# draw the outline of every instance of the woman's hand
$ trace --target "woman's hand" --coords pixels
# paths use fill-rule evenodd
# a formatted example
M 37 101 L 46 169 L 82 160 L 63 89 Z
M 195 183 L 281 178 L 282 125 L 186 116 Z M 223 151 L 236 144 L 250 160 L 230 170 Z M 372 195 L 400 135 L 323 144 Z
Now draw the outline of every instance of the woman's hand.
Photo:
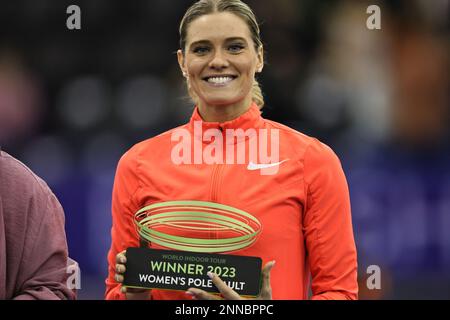
M 122 286 L 120 291 L 126 295 L 127 300 L 146 300 L 150 298 L 150 294 L 151 290 L 149 289 L 141 289 L 127 288 Z M 124 280 L 124 274 L 126 270 L 126 249 L 116 255 L 115 278 L 116 282 L 122 284 Z
M 270 272 L 274 265 L 276 261 L 272 261 L 267 263 L 264 267 L 262 271 L 262 286 L 260 294 L 255 300 L 272 300 L 272 291 L 270 283 Z M 208 275 L 211 279 L 213 283 L 218 289 L 224 299 L 229 300 L 240 300 L 244 299 L 237 293 L 223 282 L 220 277 L 213 273 L 208 272 Z M 194 288 L 189 288 L 186 293 L 187 294 L 193 297 L 193 299 L 200 300 L 217 300 L 221 298 L 216 295 L 208 293 L 200 289 Z

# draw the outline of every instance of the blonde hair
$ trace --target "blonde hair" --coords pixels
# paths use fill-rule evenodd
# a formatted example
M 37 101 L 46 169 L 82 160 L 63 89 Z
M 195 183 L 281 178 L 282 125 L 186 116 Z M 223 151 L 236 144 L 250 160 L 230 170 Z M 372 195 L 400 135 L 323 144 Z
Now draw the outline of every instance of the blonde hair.
M 229 12 L 238 16 L 244 20 L 248 26 L 255 46 L 255 50 L 257 51 L 263 46 L 260 35 L 260 29 L 255 16 L 250 7 L 245 3 L 239 0 L 199 0 L 188 9 L 181 21 L 179 30 L 180 38 L 180 47 L 184 55 L 185 50 L 188 26 L 196 19 L 204 15 L 211 14 L 217 12 Z M 252 100 L 258 105 L 260 109 L 264 106 L 264 99 L 262 91 L 258 81 L 254 79 L 252 87 Z M 188 82 L 188 90 L 189 94 L 194 101 L 196 101 L 196 96 L 192 91 Z

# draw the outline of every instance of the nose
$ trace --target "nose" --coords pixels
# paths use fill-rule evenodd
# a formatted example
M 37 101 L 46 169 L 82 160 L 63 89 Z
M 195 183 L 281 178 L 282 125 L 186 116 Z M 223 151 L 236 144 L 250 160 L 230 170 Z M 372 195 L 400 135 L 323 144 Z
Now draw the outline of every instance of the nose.
M 215 69 L 221 69 L 225 68 L 229 66 L 229 64 L 226 58 L 222 52 L 220 51 L 222 50 L 216 50 L 209 64 L 209 67 Z

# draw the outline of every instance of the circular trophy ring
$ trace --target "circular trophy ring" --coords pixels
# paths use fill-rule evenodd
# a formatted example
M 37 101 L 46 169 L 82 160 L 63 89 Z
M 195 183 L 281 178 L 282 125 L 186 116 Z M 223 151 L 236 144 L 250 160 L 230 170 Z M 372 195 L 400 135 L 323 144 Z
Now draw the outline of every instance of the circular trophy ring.
M 254 243 L 261 230 L 261 224 L 255 217 L 244 211 L 225 205 L 211 202 L 199 201 L 169 201 L 152 204 L 141 209 L 135 213 L 134 220 L 138 233 L 141 238 L 166 248 L 192 252 L 215 253 L 235 251 L 249 246 Z M 201 233 L 216 232 L 217 239 L 179 236 L 180 232 L 190 232 Z

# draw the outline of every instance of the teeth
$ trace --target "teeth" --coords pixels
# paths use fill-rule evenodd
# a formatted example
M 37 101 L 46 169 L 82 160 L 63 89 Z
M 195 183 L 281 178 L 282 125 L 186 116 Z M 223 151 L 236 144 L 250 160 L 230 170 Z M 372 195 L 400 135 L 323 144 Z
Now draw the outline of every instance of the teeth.
M 231 77 L 212 77 L 207 79 L 208 82 L 216 84 L 222 84 L 230 81 L 234 79 Z

